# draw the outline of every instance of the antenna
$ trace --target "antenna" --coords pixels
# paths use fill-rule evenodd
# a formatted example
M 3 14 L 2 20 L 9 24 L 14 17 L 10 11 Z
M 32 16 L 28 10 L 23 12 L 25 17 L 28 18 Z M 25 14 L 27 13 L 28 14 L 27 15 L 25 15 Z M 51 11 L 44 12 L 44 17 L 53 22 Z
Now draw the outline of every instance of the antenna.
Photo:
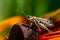
M 21 11 L 22 13 L 26 18 L 29 23 L 28 15 L 26 15 L 26 13 L 22 10 Z
M 24 10 L 20 8 L 17 10 L 17 11 L 21 13 L 26 17 L 27 16 Z
M 24 16 L 27 17 L 26 13 L 22 10 L 23 11 L 21 11 Z
M 28 18 L 26 14 L 23 10 L 21 10 L 22 14 L 27 18 Z

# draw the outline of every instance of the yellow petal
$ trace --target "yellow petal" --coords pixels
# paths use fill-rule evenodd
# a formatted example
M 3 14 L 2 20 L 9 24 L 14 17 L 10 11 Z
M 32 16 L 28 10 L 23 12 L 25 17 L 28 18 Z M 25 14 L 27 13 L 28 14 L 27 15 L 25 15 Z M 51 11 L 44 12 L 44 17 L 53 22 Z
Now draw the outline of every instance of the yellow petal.
M 4 32 L 6 29 L 17 23 L 22 23 L 24 20 L 24 18 L 20 16 L 14 16 L 16 17 L 12 17 L 0 22 L 0 33 Z
M 57 10 L 50 12 L 42 16 L 43 18 L 47 18 L 52 17 L 52 18 L 59 14 L 60 14 L 60 9 L 57 9 Z
M 0 37 L 0 40 L 4 40 L 5 38 L 4 37 Z

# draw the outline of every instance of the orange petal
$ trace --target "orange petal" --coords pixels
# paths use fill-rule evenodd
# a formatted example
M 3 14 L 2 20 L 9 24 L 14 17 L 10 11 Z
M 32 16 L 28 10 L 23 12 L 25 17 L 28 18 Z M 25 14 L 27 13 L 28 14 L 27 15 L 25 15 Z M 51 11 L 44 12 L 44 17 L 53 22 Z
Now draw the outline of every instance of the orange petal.
M 42 16 L 43 18 L 47 18 L 52 17 L 52 18 L 59 14 L 60 13 L 60 9 L 57 9 L 57 10 L 50 12 Z
M 0 33 L 4 32 L 6 29 L 17 23 L 20 23 L 24 22 L 24 18 L 20 16 L 15 16 L 13 17 L 12 17 L 0 22 Z

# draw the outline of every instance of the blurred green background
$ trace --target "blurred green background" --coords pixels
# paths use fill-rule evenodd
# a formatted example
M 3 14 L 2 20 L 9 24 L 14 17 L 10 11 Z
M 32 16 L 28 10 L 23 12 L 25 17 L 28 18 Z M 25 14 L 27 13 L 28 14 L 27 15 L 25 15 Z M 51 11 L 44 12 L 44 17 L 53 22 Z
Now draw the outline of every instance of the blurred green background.
M 28 16 L 29 13 L 29 15 L 40 16 L 41 16 L 47 13 L 48 12 L 55 10 L 59 8 L 60 8 L 60 0 L 0 0 L 0 20 L 3 20 L 10 17 L 18 15 L 22 15 L 21 11 L 22 10 L 24 10 Z M 21 10 L 20 10 L 20 9 L 21 9 Z
M 22 15 L 21 10 L 24 10 L 26 13 L 28 15 L 41 16 L 47 13 L 55 10 L 59 8 L 60 8 L 60 0 L 0 0 L 0 21 L 8 18 L 14 16 L 20 15 L 21 16 Z M 4 36 L 8 34 L 10 30 L 11 29 L 7 29 L 3 34 L 0 34 L 0 36 L 3 35 Z

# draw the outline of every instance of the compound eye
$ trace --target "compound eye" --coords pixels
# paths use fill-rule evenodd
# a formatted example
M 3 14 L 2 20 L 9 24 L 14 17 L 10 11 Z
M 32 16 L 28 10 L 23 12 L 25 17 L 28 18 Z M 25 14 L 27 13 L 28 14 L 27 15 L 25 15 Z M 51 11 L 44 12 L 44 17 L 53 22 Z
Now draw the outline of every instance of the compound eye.
M 40 22 L 41 24 L 41 21 Z
M 39 22 L 45 25 L 45 23 L 41 21 Z

